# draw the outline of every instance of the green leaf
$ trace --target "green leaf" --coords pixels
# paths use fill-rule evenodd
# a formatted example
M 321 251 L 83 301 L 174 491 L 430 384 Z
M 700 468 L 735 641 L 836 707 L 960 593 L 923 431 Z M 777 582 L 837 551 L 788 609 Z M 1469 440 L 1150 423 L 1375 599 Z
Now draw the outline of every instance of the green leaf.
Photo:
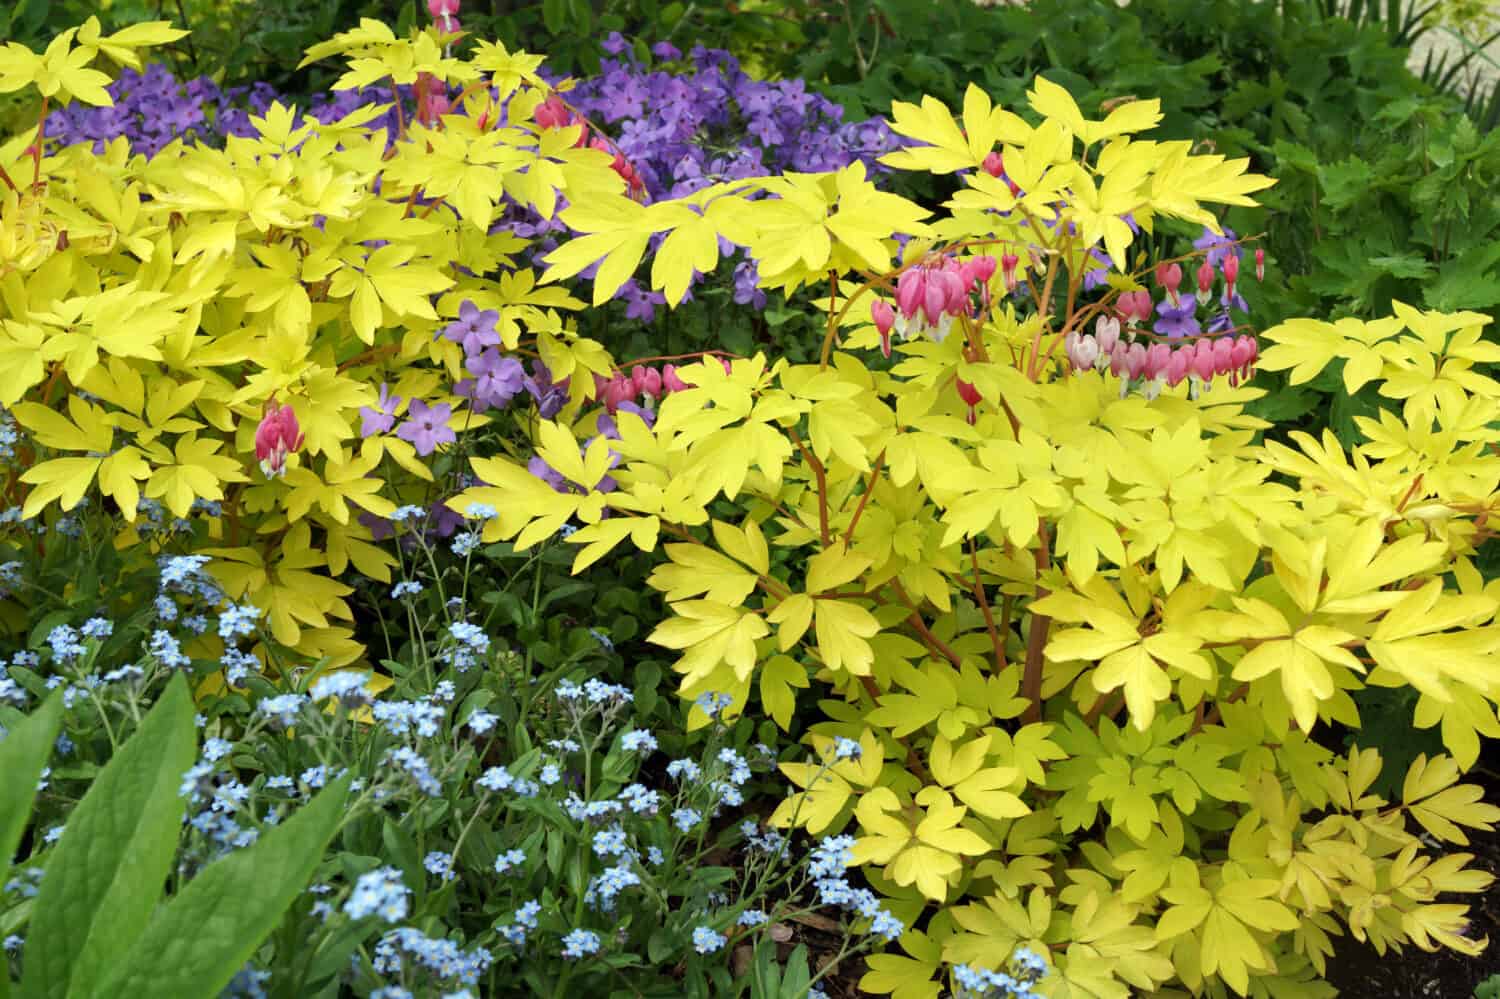
M 93 992 L 95 999 L 123 996 L 163 995 L 186 999 L 215 997 L 275 928 L 287 908 L 307 885 L 343 816 L 351 775 L 332 783 L 292 817 L 270 831 L 250 848 L 228 854 L 197 875 L 178 896 L 159 911 L 111 978 Z
M 193 710 L 185 676 L 178 672 L 136 732 L 100 773 L 68 820 L 66 831 L 44 874 L 24 952 L 23 988 L 28 999 L 88 995 L 142 932 L 161 895 L 175 851 L 186 802 L 178 793 L 183 775 L 196 758 Z
M 62 695 L 60 690 L 52 696 L 34 713 L 13 727 L 0 744 L 0 773 L 5 777 L 0 782 L 0 881 L 7 877 L 11 862 L 29 818 L 41 773 L 50 755 L 61 719 Z

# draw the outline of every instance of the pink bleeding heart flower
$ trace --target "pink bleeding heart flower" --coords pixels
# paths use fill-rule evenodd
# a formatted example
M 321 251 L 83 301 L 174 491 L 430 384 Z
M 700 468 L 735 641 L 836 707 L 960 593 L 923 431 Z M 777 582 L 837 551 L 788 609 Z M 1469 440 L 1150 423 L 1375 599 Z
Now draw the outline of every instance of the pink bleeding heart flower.
M 427 0 L 427 7 L 431 16 L 437 18 L 456 15 L 459 10 L 459 0 Z
M 1235 288 L 1238 279 L 1240 266 L 1238 257 L 1233 255 L 1227 255 L 1223 262 L 1223 268 L 1226 284 L 1226 295 L 1231 301 L 1235 296 Z
M 1065 339 L 1065 350 L 1076 372 L 1083 372 L 1093 368 L 1100 354 L 1099 342 L 1092 335 L 1084 334 L 1074 331 L 1069 333 Z
M 1146 350 L 1146 357 L 1143 374 L 1145 378 L 1154 380 L 1162 377 L 1166 374 L 1172 359 L 1173 352 L 1170 346 L 1164 343 L 1155 343 Z
M 642 365 L 635 368 L 632 373 L 632 383 L 636 393 L 644 397 L 648 408 L 654 405 L 655 401 L 662 396 L 662 381 L 661 374 L 654 368 Z
M 982 164 L 982 170 L 992 177 L 998 178 L 1004 173 L 1004 163 L 1002 154 L 997 151 L 991 151 L 985 158 Z
M 1147 362 L 1147 350 L 1142 343 L 1137 342 L 1129 345 L 1127 349 L 1125 363 L 1128 376 L 1132 379 L 1140 378 L 1144 373 Z
M 1255 275 L 1258 282 L 1264 280 L 1265 264 L 1265 252 L 1263 248 L 1257 248 L 1255 252 Z
M 662 385 L 664 394 L 667 393 L 686 390 L 689 386 L 678 376 L 676 366 L 672 364 L 666 364 L 662 371 Z
M 604 402 L 609 413 L 613 414 L 620 404 L 633 400 L 636 394 L 636 390 L 631 379 L 622 374 L 613 377 L 605 387 L 604 396 Z
M 1106 355 L 1112 354 L 1120 338 L 1121 328 L 1119 320 L 1113 317 L 1100 316 L 1095 325 L 1095 334 L 1100 352 Z
M 291 404 L 278 406 L 272 398 L 266 405 L 255 435 L 255 450 L 263 473 L 268 478 L 275 478 L 284 474 L 287 456 L 301 448 L 304 439 Z
M 1111 374 L 1118 377 L 1128 374 L 1128 365 L 1127 361 L 1129 349 L 1129 345 L 1122 341 L 1115 343 L 1109 355 L 1109 369 Z
M 1190 371 L 1206 382 L 1210 382 L 1215 375 L 1214 350 L 1214 343 L 1207 338 L 1198 340 L 1193 349 L 1193 357 L 1190 366 Z
M 880 337 L 882 355 L 888 359 L 891 355 L 891 342 L 890 337 L 896 314 L 890 304 L 877 298 L 871 305 L 871 314 Z
M 1233 342 L 1228 336 L 1216 337 L 1213 343 L 1213 354 L 1215 373 L 1221 375 L 1227 375 L 1235 369 L 1232 358 L 1233 352 Z
M 1132 328 L 1138 324 L 1149 319 L 1153 310 L 1153 305 L 1150 294 L 1144 290 L 1121 293 L 1118 298 L 1116 307 L 1119 314 L 1125 318 L 1128 326 Z
M 926 273 L 921 267 L 914 267 L 903 272 L 898 280 L 896 292 L 897 306 L 905 318 L 909 320 L 913 319 L 926 298 Z
M 965 282 L 982 288 L 987 285 L 997 269 L 998 264 L 993 256 L 983 255 L 971 259 L 964 264 L 964 274 Z
M 1193 357 L 1193 348 L 1185 345 L 1171 350 L 1171 356 L 1166 371 L 1166 378 L 1168 385 L 1175 387 L 1185 379 L 1189 372 Z

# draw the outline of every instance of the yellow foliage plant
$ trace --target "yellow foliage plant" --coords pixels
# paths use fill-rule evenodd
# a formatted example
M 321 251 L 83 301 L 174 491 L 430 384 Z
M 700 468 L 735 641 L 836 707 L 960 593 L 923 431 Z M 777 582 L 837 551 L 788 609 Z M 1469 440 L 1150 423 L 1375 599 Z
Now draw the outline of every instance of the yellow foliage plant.
M 263 607 L 279 642 L 338 663 L 363 654 L 346 623 L 349 571 L 386 579 L 390 562 L 353 513 L 388 514 L 431 469 L 394 434 L 359 440 L 358 413 L 384 381 L 400 396 L 452 405 L 456 430 L 484 419 L 438 389 L 462 362 L 457 345 L 433 336 L 465 299 L 500 312 L 503 341 L 571 377 L 572 405 L 535 428 L 537 454 L 580 490 L 560 494 L 506 456 L 472 458 L 479 484 L 449 502 L 495 507 L 485 538 L 533 545 L 574 520 L 579 570 L 626 542 L 664 555 L 651 580 L 673 611 L 650 637 L 675 651 L 683 697 L 718 691 L 790 728 L 800 707 L 812 751 L 831 760 L 836 738 L 858 741 L 859 758 L 783 768 L 796 790 L 774 818 L 817 833 L 850 832 L 863 868 L 908 927 L 899 950 L 872 958 L 864 988 L 906 999 L 938 996 L 947 963 L 994 967 L 1021 943 L 1048 957 L 1047 996 L 1115 999 L 1133 994 L 1319 996 L 1332 937 L 1347 932 L 1376 946 L 1476 949 L 1460 906 L 1438 897 L 1485 887 L 1463 852 L 1432 854 L 1500 817 L 1461 776 L 1497 723 L 1500 590 L 1473 566 L 1497 500 L 1500 385 L 1474 368 L 1500 355 L 1478 337 L 1484 317 L 1400 310 L 1387 321 L 1292 322 L 1271 330 L 1261 364 L 1305 381 L 1336 357 L 1351 390 L 1374 382 L 1393 406 L 1352 450 L 1304 435 L 1256 443 L 1266 424 L 1243 411 L 1260 390 L 1184 381 L 1147 399 L 1104 371 L 1071 372 L 1064 345 L 1138 288 L 1129 277 L 1085 295 L 1082 276 L 1096 248 L 1127 274 L 1136 233 L 1167 217 L 1215 226 L 1206 204 L 1244 205 L 1270 182 L 1226 158 L 1136 136 L 1160 120 L 1157 101 L 1130 101 L 1091 121 L 1062 89 L 1038 78 L 1026 118 L 970 90 L 958 117 L 934 99 L 893 107 L 893 126 L 914 144 L 886 158 L 893 168 L 967 174 L 941 217 L 874 186 L 862 168 L 734 181 L 653 205 L 631 200 L 605 154 L 574 146 L 575 130 L 537 128 L 530 113 L 548 95 L 535 58 L 485 42 L 458 59 L 431 29 L 403 38 L 368 20 L 308 53 L 349 59 L 340 87 L 434 79 L 461 86 L 463 114 L 407 123 L 394 143 L 364 127 L 381 107 L 313 127 L 277 105 L 222 150 L 174 144 L 148 161 L 118 139 L 103 152 L 40 149 L 35 130 L 0 147 L 0 399 L 28 434 L 32 466 L 13 484 L 30 519 L 99 493 L 132 519 L 142 495 L 211 522 L 213 569 L 231 596 Z M 758 357 L 687 366 L 652 424 L 620 411 L 617 440 L 594 439 L 588 400 L 613 361 L 562 318 L 579 304 L 555 284 L 597 262 L 595 304 L 609 298 L 660 237 L 648 279 L 671 300 L 718 263 L 720 236 L 749 248 L 767 289 L 817 288 L 829 321 L 819 365 Z M 92 21 L 37 54 L 15 43 L 0 50 L 0 93 L 34 87 L 46 102 L 108 103 L 95 57 L 136 66 L 140 48 L 179 37 L 162 23 L 102 36 Z M 1370 793 L 1381 760 L 1368 748 L 1337 756 L 1312 739 L 1320 723 L 1359 723 L 1351 692 L 1366 684 L 1417 688 L 1416 725 L 1438 726 L 1451 755 L 1416 760 L 1394 802 Z M 870 319 L 913 267 L 958 267 L 993 250 L 1007 260 L 970 309 L 900 345 L 894 366 L 872 363 L 882 332 Z M 573 228 L 540 280 L 511 260 L 524 241 L 489 231 L 502 193 Z M 270 479 L 256 462 L 255 429 L 270 406 L 290 406 L 306 437 Z M 197 499 L 222 504 L 221 518 L 194 511 Z M 585 491 L 609 474 L 615 492 Z M 985 168 L 998 151 L 1006 180 Z
M 420 75 L 464 88 L 454 105 L 469 113 L 405 122 L 400 137 L 366 126 L 390 105 L 364 106 L 337 122 L 297 124 L 294 109 L 277 103 L 253 121 L 257 137 L 229 137 L 223 149 L 174 142 L 149 160 L 117 138 L 96 156 L 87 146 L 39 149 L 35 129 L 0 146 L 0 400 L 24 429 L 30 466 L 9 489 L 24 496 L 23 517 L 72 508 L 93 490 L 131 522 L 117 543 L 136 545 L 138 501 L 153 498 L 178 517 L 210 520 L 212 569 L 230 597 L 260 607 L 277 642 L 332 667 L 364 655 L 351 627 L 347 571 L 388 582 L 393 561 L 358 516 L 387 516 L 434 477 L 429 463 L 395 433 L 360 436 L 360 409 L 382 404 L 375 387 L 385 382 L 402 400 L 451 405 L 451 429 L 476 429 L 488 419 L 445 390 L 463 367 L 460 345 L 434 335 L 469 301 L 497 312 L 505 348 L 542 359 L 581 396 L 608 362 L 600 345 L 577 337 L 561 314 L 583 305 L 558 286 L 539 286 L 531 270 L 510 265 L 526 241 L 493 227 L 504 195 L 550 218 L 561 198 L 587 191 L 616 195 L 624 186 L 605 153 L 572 145 L 578 131 L 540 128 L 531 114 L 551 91 L 535 72 L 542 59 L 483 42 L 464 60 L 447 56 L 433 28 L 401 40 L 380 22 L 367 21 L 309 52 L 309 61 L 342 53 L 351 65 L 337 87 L 410 84 Z M 105 37 L 94 20 L 61 35 L 40 56 L 16 42 L 0 49 L 0 93 L 35 88 L 46 109 L 72 100 L 107 106 L 106 74 L 89 66 L 99 55 L 138 69 L 141 49 L 183 36 L 164 22 L 135 25 Z M 254 433 L 271 406 L 290 407 L 302 434 L 280 475 L 258 469 Z
M 617 441 L 589 437 L 594 414 L 541 426 L 541 455 L 571 482 L 588 488 L 608 472 L 618 490 L 561 497 L 506 458 L 473 459 L 478 485 L 452 503 L 487 502 L 501 511 L 486 537 L 532 543 L 575 517 L 578 570 L 629 540 L 666 557 L 650 578 L 673 612 L 649 637 L 674 651 L 684 699 L 716 691 L 788 728 L 797 715 L 815 762 L 782 766 L 794 789 L 772 821 L 854 837 L 853 855 L 908 928 L 896 951 L 871 958 L 863 988 L 903 999 L 938 997 L 949 964 L 996 968 L 1021 944 L 1051 962 L 1042 993 L 1060 999 L 1187 995 L 1331 996 L 1322 974 L 1336 936 L 1347 933 L 1376 947 L 1482 949 L 1447 893 L 1480 891 L 1491 877 L 1467 868 L 1466 829 L 1489 829 L 1500 813 L 1459 778 L 1497 727 L 1500 582 L 1485 583 L 1473 562 L 1500 497 L 1500 385 L 1474 368 L 1500 358 L 1479 336 L 1485 317 L 1399 310 L 1378 323 L 1294 321 L 1267 331 L 1261 365 L 1305 382 L 1337 356 L 1350 390 L 1377 383 L 1394 411 L 1361 423 L 1366 442 L 1347 452 L 1332 436 L 1278 435 L 1244 410 L 1263 390 L 1189 378 L 1130 394 L 1109 371 L 1069 363 L 1069 339 L 1105 325 L 1134 278 L 1085 294 L 1082 277 L 1097 249 L 1128 274 L 1136 233 L 1167 217 L 1218 227 L 1204 205 L 1244 205 L 1271 181 L 1246 172 L 1246 163 L 1136 136 L 1159 121 L 1158 101 L 1132 100 L 1091 121 L 1062 89 L 1038 78 L 1024 118 L 971 89 L 958 116 L 935 100 L 893 106 L 893 127 L 913 144 L 885 158 L 892 167 L 965 176 L 941 218 L 874 186 L 861 168 L 724 183 L 676 201 L 644 205 L 618 196 L 572 205 L 561 216 L 580 235 L 551 254 L 545 279 L 563 279 L 602 259 L 594 294 L 603 300 L 661 237 L 650 280 L 674 302 L 693 271 L 714 267 L 720 235 L 750 248 L 766 288 L 817 288 L 829 320 L 821 364 L 796 365 L 763 356 L 688 366 L 652 422 L 620 410 Z M 1351 690 L 1412 684 L 1420 694 L 1414 724 L 1439 727 L 1450 755 L 1415 760 L 1395 801 L 1370 792 L 1382 762 L 1371 748 L 1336 754 L 1316 741 L 1320 726 L 1360 724 Z M 893 366 L 874 355 L 897 310 L 912 331 L 902 278 L 917 267 L 979 276 L 978 304 L 940 319 L 932 297 Z M 840 738 L 859 742 L 858 759 L 835 757 Z M 994 252 L 1005 264 L 975 271 L 974 258 Z M 898 267 L 896 234 L 910 237 Z M 985 162 L 1000 153 L 1004 179 Z

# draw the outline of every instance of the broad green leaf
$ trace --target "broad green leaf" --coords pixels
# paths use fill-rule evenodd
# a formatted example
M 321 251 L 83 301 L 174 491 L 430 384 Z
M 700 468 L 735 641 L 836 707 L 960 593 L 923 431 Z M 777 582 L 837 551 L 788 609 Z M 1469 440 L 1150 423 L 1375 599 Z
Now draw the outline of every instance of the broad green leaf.
M 279 923 L 286 909 L 307 884 L 342 819 L 351 776 L 332 783 L 292 817 L 263 836 L 255 845 L 220 859 L 198 874 L 177 897 L 159 911 L 112 976 L 93 992 L 95 999 L 123 996 L 163 995 L 186 999 L 216 996 Z
M 179 672 L 136 732 L 101 772 L 73 812 L 40 887 L 24 953 L 23 989 L 29 999 L 89 995 L 141 934 L 162 893 L 175 851 L 186 803 L 178 794 L 182 776 L 195 759 L 195 733 L 186 678 Z
M 0 743 L 0 773 L 5 776 L 0 782 L 0 878 L 6 877 L 31 811 L 41 773 L 51 753 L 61 717 L 62 695 L 60 691 L 53 695 L 34 713 L 12 728 Z

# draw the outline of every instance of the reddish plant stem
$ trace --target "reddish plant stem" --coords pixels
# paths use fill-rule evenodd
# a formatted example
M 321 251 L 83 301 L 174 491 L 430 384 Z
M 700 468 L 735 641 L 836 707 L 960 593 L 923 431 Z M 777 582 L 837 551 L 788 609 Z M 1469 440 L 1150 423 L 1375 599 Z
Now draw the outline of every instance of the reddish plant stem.
M 826 475 L 822 462 L 816 458 L 806 446 L 794 427 L 788 427 L 787 431 L 813 471 L 818 492 L 820 531 L 821 540 L 825 548 L 831 545 Z
M 1030 704 L 1023 716 L 1023 722 L 1030 723 L 1040 721 L 1042 712 L 1041 693 L 1044 650 L 1051 618 L 1033 612 L 1027 638 L 1026 658 L 1021 687 L 1021 695 L 1029 700 Z M 1035 556 L 1038 575 L 1050 567 L 1050 534 L 1045 520 L 1039 520 L 1038 530 L 1039 546 Z M 1049 591 L 1039 584 L 1034 600 L 1040 600 L 1046 597 Z
M 944 657 L 956 668 L 961 668 L 962 660 L 954 650 L 932 633 L 921 617 L 916 606 L 898 579 L 892 579 L 889 585 L 893 587 L 900 601 L 910 612 L 907 620 L 921 636 L 930 649 Z
M 855 530 L 869 500 L 884 465 L 886 452 L 883 448 L 878 455 L 865 489 L 857 505 L 843 540 L 843 544 L 846 551 L 851 543 Z
M 1004 671 L 1007 665 L 1004 642 L 996 624 L 981 578 L 979 565 L 977 559 L 977 549 L 972 539 L 969 542 L 969 550 L 973 572 L 972 588 L 982 611 L 994 652 L 996 672 L 998 674 Z

